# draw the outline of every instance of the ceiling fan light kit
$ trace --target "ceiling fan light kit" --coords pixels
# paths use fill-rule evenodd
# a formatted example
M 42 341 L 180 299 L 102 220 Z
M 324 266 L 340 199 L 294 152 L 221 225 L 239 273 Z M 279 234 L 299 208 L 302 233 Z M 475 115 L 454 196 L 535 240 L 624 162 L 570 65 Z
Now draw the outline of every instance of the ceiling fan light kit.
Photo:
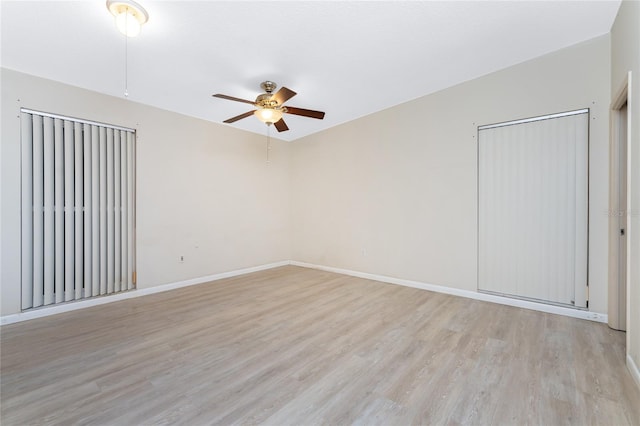
M 254 114 L 259 120 L 268 125 L 273 124 L 277 122 L 282 119 L 283 115 L 282 110 L 274 108 L 261 108 L 254 111 Z
M 297 93 L 285 87 L 283 87 L 274 94 L 273 93 L 277 86 L 273 81 L 263 81 L 260 86 L 266 92 L 258 95 L 255 101 L 251 101 L 222 94 L 214 94 L 213 97 L 245 103 L 253 105 L 256 109 L 239 115 L 223 121 L 229 124 L 244 118 L 254 115 L 261 121 L 269 126 L 273 124 L 279 132 L 290 130 L 283 119 L 284 113 L 319 119 L 323 119 L 325 114 L 324 112 L 292 107 L 286 107 L 282 105 Z
M 117 29 L 123 34 L 128 37 L 135 37 L 140 33 L 142 25 L 148 21 L 148 14 L 144 8 L 134 1 L 128 0 L 107 0 L 106 4 L 109 11 L 114 15 Z

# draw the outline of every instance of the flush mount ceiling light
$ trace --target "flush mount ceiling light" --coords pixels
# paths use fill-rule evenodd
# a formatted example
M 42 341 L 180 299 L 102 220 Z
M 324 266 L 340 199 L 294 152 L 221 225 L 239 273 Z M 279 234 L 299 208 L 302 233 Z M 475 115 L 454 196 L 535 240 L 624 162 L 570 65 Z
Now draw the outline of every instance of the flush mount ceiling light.
M 135 2 L 130 0 L 107 0 L 106 4 L 108 9 L 114 16 L 118 30 L 127 37 L 136 37 L 140 32 L 141 26 L 148 21 L 148 14 L 144 8 Z

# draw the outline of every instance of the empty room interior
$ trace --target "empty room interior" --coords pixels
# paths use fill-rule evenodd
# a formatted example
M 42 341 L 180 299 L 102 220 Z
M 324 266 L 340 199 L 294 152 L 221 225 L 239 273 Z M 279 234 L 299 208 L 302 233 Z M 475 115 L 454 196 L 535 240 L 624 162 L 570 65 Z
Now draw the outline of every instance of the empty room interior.
M 157 0 L 1 1 L 0 272 L 0 422 L 4 425 L 268 424 L 495 425 L 640 425 L 640 1 L 163 1 Z

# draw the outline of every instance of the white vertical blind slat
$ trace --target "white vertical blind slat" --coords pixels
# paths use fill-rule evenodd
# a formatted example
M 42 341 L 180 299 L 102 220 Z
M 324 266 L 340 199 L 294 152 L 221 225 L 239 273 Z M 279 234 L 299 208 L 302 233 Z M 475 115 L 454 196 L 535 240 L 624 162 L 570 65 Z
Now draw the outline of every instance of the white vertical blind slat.
M 121 205 L 121 185 L 120 178 L 121 180 L 120 165 L 121 155 L 120 151 L 121 145 L 121 136 L 126 138 L 125 131 L 116 130 L 114 133 L 114 172 L 113 176 L 114 180 L 114 291 L 121 291 Z
M 135 260 L 134 242 L 135 240 L 134 227 L 135 217 L 134 213 L 135 181 L 134 167 L 135 157 L 135 135 L 130 131 L 127 136 L 127 190 L 128 198 L 127 202 L 128 206 L 127 213 L 127 230 L 128 236 L 127 245 L 127 283 L 128 289 L 134 289 L 134 284 L 133 279 Z
M 55 302 L 55 214 L 54 210 L 55 206 L 55 162 L 54 145 L 55 141 L 54 132 L 54 120 L 49 117 L 43 117 L 44 148 L 44 162 L 43 166 L 44 174 L 44 304 L 47 305 Z
M 74 296 L 74 234 L 75 234 L 73 213 L 74 201 L 74 141 L 73 122 L 66 120 L 64 122 L 64 227 L 64 266 L 65 286 L 64 297 L 65 301 L 73 300 Z
M 578 283 L 588 283 L 588 269 L 582 265 L 588 265 L 588 215 L 576 215 L 575 230 L 575 280 Z M 582 212 L 588 212 L 588 159 L 589 156 L 587 143 L 577 143 L 576 148 L 575 159 L 587 159 L 586 161 L 576 161 L 575 169 L 576 183 L 576 197 L 575 202 L 576 210 Z M 581 141 L 588 141 L 589 115 L 586 114 L 576 119 L 576 140 Z M 578 285 L 575 289 L 575 299 L 577 305 L 582 305 L 588 298 L 586 287 Z
M 121 140 L 120 155 L 121 153 L 120 166 L 120 180 L 121 188 L 120 192 L 121 198 L 120 202 L 121 206 L 121 274 L 121 285 L 123 291 L 128 289 L 127 277 L 128 273 L 127 269 L 128 259 L 127 249 L 128 245 L 128 239 L 127 212 L 128 208 L 127 197 L 127 148 L 128 132 L 122 134 Z
M 55 175 L 54 180 L 55 202 L 54 214 L 55 262 L 55 303 L 59 303 L 64 301 L 64 234 L 64 142 L 63 121 L 59 119 L 54 119 L 54 161 Z
M 21 162 L 22 170 L 21 219 L 21 305 L 22 309 L 27 309 L 33 307 L 33 284 L 34 280 L 33 245 L 33 182 L 34 178 L 33 173 L 33 124 L 32 115 L 27 113 L 21 113 Z
M 79 299 L 83 297 L 84 277 L 84 240 L 83 236 L 84 226 L 83 215 L 84 193 L 83 184 L 84 180 L 83 163 L 83 145 L 82 124 L 76 121 L 74 124 L 74 184 L 74 206 L 73 213 L 75 228 L 74 237 L 75 241 L 74 254 L 75 269 L 74 276 L 74 298 Z
M 100 230 L 99 234 L 100 248 L 100 295 L 107 294 L 107 157 L 107 129 L 101 126 L 100 131 L 100 152 L 99 156 L 100 184 L 99 190 L 100 196 L 100 211 L 99 222 Z
M 114 144 L 114 133 L 118 130 L 108 128 L 107 131 L 106 171 L 107 209 L 107 292 L 110 293 L 114 292 L 114 185 L 113 181 L 114 169 L 114 158 L 113 154 Z
M 42 117 L 35 116 L 33 119 L 33 170 L 34 174 L 33 179 L 33 266 L 33 307 L 43 306 L 44 301 L 44 297 L 43 293 L 44 289 L 43 253 L 44 236 L 43 203 L 44 196 L 43 183 L 43 163 L 44 159 L 43 146 L 43 138 Z
M 91 205 L 91 227 L 92 231 L 91 254 L 92 269 L 91 271 L 92 295 L 97 296 L 101 294 L 100 289 L 100 272 L 101 268 L 100 259 L 100 188 L 100 130 L 97 125 L 91 125 L 91 190 L 92 194 Z
M 84 246 L 83 258 L 84 266 L 84 275 L 83 279 L 84 287 L 84 297 L 90 297 L 93 295 L 92 278 L 92 190 L 92 156 L 91 125 L 87 124 L 83 124 L 83 192 L 83 222 L 84 226 L 83 233 L 84 238 L 83 242 Z

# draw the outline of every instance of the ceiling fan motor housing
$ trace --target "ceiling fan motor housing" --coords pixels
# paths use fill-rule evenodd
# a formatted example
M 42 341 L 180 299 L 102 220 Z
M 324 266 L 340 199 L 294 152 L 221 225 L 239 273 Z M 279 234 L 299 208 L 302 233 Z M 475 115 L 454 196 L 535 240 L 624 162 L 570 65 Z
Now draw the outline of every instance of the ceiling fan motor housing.
M 258 106 L 262 108 L 274 108 L 278 105 L 276 101 L 271 99 L 273 94 L 269 93 L 265 93 L 257 96 L 255 103 Z

